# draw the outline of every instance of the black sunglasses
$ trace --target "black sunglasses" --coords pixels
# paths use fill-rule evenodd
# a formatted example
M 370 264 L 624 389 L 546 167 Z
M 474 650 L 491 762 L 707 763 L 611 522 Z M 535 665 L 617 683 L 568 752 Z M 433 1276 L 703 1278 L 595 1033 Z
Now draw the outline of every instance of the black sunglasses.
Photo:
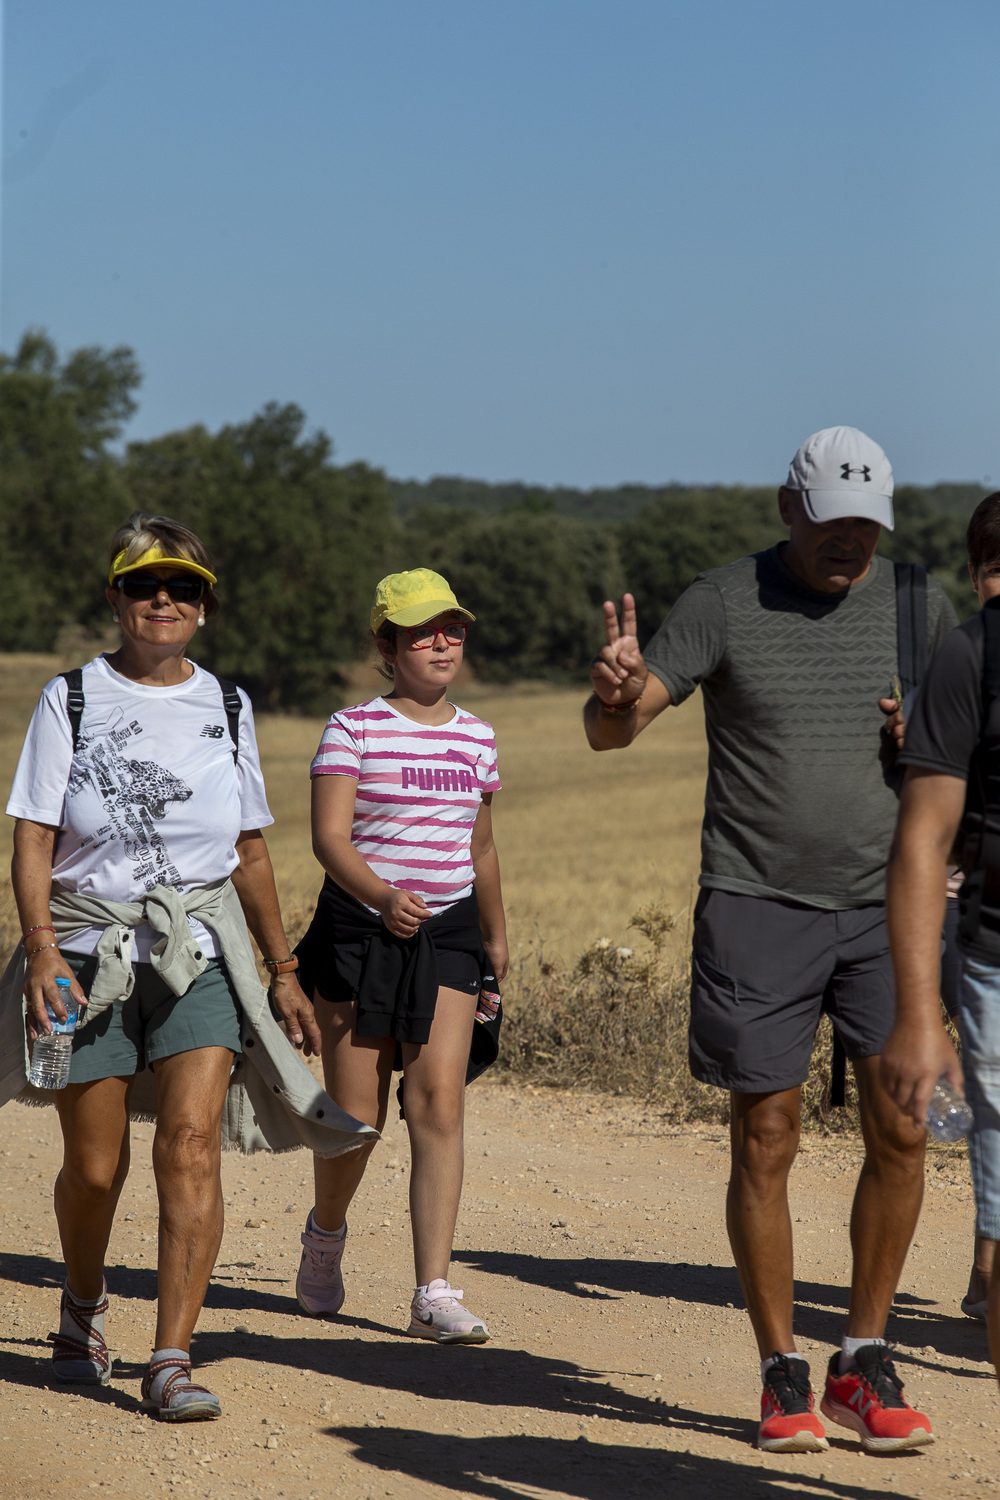
M 202 599 L 205 589 L 205 581 L 198 577 L 174 577 L 162 579 L 148 574 L 143 576 L 129 575 L 119 578 L 118 586 L 126 597 L 137 600 L 153 600 L 161 591 L 166 591 L 171 600 L 176 603 L 194 604 Z

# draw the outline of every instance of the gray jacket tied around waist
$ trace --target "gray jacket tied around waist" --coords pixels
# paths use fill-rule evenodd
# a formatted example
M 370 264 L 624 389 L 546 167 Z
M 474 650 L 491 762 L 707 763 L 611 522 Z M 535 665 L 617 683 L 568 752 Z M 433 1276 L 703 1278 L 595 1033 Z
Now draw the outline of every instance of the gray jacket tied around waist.
M 186 917 L 193 915 L 214 935 L 240 1005 L 243 1054 L 236 1057 L 222 1117 L 222 1146 L 252 1153 L 261 1150 L 283 1151 L 304 1146 L 321 1157 L 334 1157 L 357 1147 L 378 1132 L 343 1112 L 322 1088 L 272 1016 L 266 992 L 258 977 L 243 912 L 230 879 L 183 894 L 160 884 L 138 902 L 118 903 L 53 887 L 50 906 L 57 941 L 67 946 L 74 935 L 93 926 L 104 928 L 96 953 L 97 969 L 87 1006 L 81 1008 L 78 1026 L 84 1026 L 109 1005 L 130 995 L 134 982 L 132 959 L 135 927 L 147 923 L 157 935 L 150 954 L 151 966 L 174 993 L 181 996 L 209 964 L 198 948 Z M 53 1091 L 36 1090 L 28 1084 L 28 1055 L 23 988 L 26 960 L 22 943 L 18 943 L 0 980 L 0 1107 L 15 1097 L 32 1104 L 54 1103 Z M 137 1076 L 130 1099 L 131 1117 L 150 1120 L 156 1116 L 156 1090 L 152 1072 L 148 1067 Z

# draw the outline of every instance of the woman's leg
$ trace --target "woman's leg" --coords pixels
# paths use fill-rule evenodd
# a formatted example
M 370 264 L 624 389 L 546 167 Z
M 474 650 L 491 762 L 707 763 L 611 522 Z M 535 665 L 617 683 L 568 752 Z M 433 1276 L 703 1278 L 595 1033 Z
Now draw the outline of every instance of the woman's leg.
M 315 1012 L 322 1036 L 322 1056 L 326 1091 L 345 1112 L 381 1131 L 385 1121 L 391 1080 L 395 1043 L 386 1039 L 357 1037 L 354 1033 L 356 1006 L 354 1002 L 330 1003 L 316 992 L 314 996 Z M 314 1157 L 315 1201 L 311 1222 L 327 1234 L 340 1231 L 345 1222 L 347 1210 L 363 1177 L 374 1142 L 331 1159 Z
M 413 1235 L 416 1286 L 426 1286 L 436 1279 L 447 1280 L 463 1177 L 464 1155 L 464 1089 L 477 996 L 443 988 L 439 992 L 429 1039 L 423 1046 L 404 1045 L 405 1111 L 411 1146 L 410 1210 Z
M 113 1077 L 80 1084 L 71 1084 L 57 1094 L 56 1105 L 63 1137 L 63 1163 L 55 1183 L 54 1204 L 70 1291 L 77 1299 L 96 1300 L 103 1295 L 105 1254 L 119 1197 L 128 1173 L 130 1152 L 128 1102 L 133 1079 Z
M 226 1047 L 216 1046 L 194 1049 L 155 1062 L 154 1070 L 157 1092 L 157 1117 L 152 1156 L 159 1203 L 158 1308 L 155 1349 L 188 1350 L 223 1235 L 223 1207 L 220 1172 L 221 1154 L 221 1119 L 234 1054 Z

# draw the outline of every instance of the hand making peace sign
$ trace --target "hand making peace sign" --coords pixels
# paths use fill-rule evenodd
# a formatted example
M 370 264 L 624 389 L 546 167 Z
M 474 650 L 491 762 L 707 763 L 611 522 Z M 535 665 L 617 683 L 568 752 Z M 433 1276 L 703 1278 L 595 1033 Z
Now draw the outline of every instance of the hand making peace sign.
M 623 597 L 621 627 L 619 625 L 616 607 L 612 601 L 605 601 L 603 608 L 607 643 L 591 663 L 591 678 L 595 694 L 605 703 L 613 705 L 625 704 L 635 701 L 642 693 L 647 681 L 648 673 L 637 639 L 636 611 L 634 597 L 627 592 Z

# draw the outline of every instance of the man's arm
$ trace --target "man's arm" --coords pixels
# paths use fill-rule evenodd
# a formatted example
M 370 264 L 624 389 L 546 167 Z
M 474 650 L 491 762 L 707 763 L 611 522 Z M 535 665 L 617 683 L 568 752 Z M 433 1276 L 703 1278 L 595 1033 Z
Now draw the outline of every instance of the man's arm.
M 927 1107 L 936 1079 L 945 1073 L 958 1090 L 962 1087 L 962 1069 L 941 1021 L 940 980 L 940 940 L 945 911 L 947 860 L 963 814 L 967 784 L 962 778 L 912 766 L 907 772 L 901 798 L 897 828 L 888 871 L 887 918 L 896 984 L 896 1023 L 881 1055 L 881 1080 L 890 1097 L 919 1124 L 923 1125 Z
M 620 629 L 615 605 L 609 600 L 603 605 L 607 643 L 590 665 L 594 692 L 584 708 L 584 724 L 590 746 L 597 751 L 627 746 L 660 713 L 671 704 L 670 694 L 659 678 L 649 672 L 638 644 L 634 597 L 630 594 L 624 594 Z

